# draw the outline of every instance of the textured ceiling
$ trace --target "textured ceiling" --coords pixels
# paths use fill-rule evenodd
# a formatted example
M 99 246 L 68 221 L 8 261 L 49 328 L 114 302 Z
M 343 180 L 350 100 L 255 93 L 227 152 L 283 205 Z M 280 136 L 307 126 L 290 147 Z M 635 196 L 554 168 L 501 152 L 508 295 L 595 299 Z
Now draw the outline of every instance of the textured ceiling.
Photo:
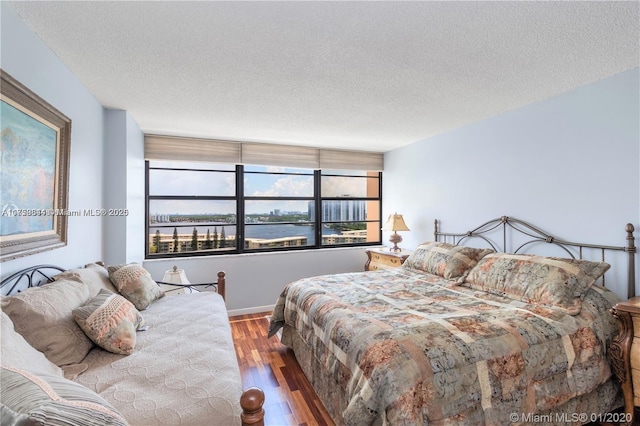
M 274 142 L 327 147 L 385 151 L 519 107 L 639 66 L 639 2 L 117 2 L 16 2 L 11 4 L 21 17 L 106 107 L 128 110 L 144 132 L 235 140 Z

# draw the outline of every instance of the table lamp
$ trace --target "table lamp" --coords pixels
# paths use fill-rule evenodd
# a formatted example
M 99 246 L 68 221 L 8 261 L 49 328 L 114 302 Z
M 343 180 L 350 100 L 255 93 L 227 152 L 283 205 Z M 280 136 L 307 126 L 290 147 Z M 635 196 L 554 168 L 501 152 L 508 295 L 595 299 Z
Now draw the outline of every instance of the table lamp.
M 381 230 L 390 231 L 394 231 L 389 240 L 389 241 L 395 245 L 389 250 L 391 251 L 398 252 L 402 250 L 396 245 L 402 241 L 402 237 L 396 231 L 409 231 L 409 229 L 405 223 L 402 215 L 395 213 L 391 215 L 390 214 L 387 221 Z
M 186 275 L 185 271 L 183 269 L 179 269 L 174 265 L 172 269 L 165 272 L 162 282 L 169 284 L 191 284 Z

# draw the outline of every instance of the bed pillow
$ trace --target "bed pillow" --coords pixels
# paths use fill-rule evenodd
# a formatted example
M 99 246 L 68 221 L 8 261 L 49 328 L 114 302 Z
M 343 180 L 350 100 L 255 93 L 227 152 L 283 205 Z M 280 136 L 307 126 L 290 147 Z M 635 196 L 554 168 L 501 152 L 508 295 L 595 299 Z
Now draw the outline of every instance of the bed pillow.
M 473 269 L 465 279 L 466 286 L 528 303 L 545 305 L 561 308 L 571 315 L 576 315 L 581 311 L 582 300 L 589 289 L 610 267 L 609 263 L 566 258 L 550 257 L 522 254 L 508 254 L 501 253 L 487 255 Z
M 73 319 L 72 310 L 81 306 L 89 300 L 89 289 L 84 283 L 70 280 L 62 280 L 46 284 L 40 287 L 30 288 L 16 295 L 2 298 L 2 309 L 11 319 L 17 332 L 33 347 L 44 354 L 50 361 L 59 366 L 79 363 L 86 356 L 93 346 L 93 342 L 89 339 Z
M 132 353 L 136 342 L 136 331 L 143 323 L 143 318 L 131 302 L 118 294 L 102 289 L 95 297 L 88 301 L 85 305 L 73 310 L 74 319 L 89 338 L 100 347 L 110 352 L 128 355 Z
M 126 421 L 119 412 L 98 394 L 83 386 L 59 376 L 33 373 L 23 369 L 2 366 L 0 372 L 0 392 L 2 396 L 2 411 L 3 425 L 6 419 L 8 424 L 42 425 L 55 426 L 81 425 L 85 426 L 102 426 L 106 425 L 121 426 L 127 425 Z
M 442 242 L 428 242 L 420 245 L 406 260 L 403 265 L 404 267 L 422 271 L 448 279 L 461 282 L 478 261 L 488 254 L 493 253 L 492 249 L 483 249 L 460 246 Z
M 45 356 L 30 345 L 20 334 L 16 332 L 12 321 L 4 312 L 0 312 L 0 350 L 1 356 L 0 361 L 2 365 L 10 366 L 18 368 L 28 368 L 32 371 L 59 376 L 63 375 L 61 368 L 49 361 Z
M 111 266 L 108 267 L 109 276 L 111 280 L 120 294 L 133 303 L 138 310 L 144 310 L 154 301 L 164 296 L 164 293 L 146 270 L 140 265 L 136 263 L 130 263 Z
M 71 269 L 55 276 L 53 280 L 79 280 L 85 283 L 89 289 L 91 297 L 96 296 L 101 289 L 105 289 L 117 294 L 117 290 L 114 286 L 109 277 L 109 273 L 105 267 L 97 263 L 89 263 L 83 268 Z

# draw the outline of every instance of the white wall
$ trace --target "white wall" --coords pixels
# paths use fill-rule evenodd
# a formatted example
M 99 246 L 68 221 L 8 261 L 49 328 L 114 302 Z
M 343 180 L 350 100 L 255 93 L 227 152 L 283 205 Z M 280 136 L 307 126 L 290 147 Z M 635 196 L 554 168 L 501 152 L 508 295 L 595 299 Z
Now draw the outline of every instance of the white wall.
M 127 156 L 126 147 L 126 112 L 121 110 L 105 110 L 105 129 L 104 162 L 106 166 L 104 172 L 106 189 L 104 195 L 103 207 L 107 209 L 126 209 Z M 108 265 L 126 263 L 126 216 L 121 216 L 104 217 L 103 226 L 104 234 L 109 237 L 104 239 L 104 256 L 103 261 Z
M 146 223 L 145 218 L 146 211 L 145 200 L 145 189 L 144 184 L 139 184 L 145 182 L 144 141 L 144 134 L 128 112 L 126 116 L 127 124 L 127 182 L 126 187 L 128 216 L 127 217 L 126 262 L 135 262 L 142 263 L 145 255 L 145 243 L 144 243 L 146 232 L 145 227 Z
M 161 280 L 165 271 L 170 269 L 175 265 L 185 270 L 191 283 L 202 283 L 215 281 L 219 270 L 225 271 L 227 275 L 226 296 L 227 306 L 231 314 L 253 313 L 268 310 L 275 303 L 278 296 L 287 283 L 305 277 L 335 273 L 363 271 L 367 258 L 364 248 L 341 248 L 337 249 L 308 250 L 289 252 L 275 252 L 267 253 L 184 258 L 146 261 L 144 265 L 154 279 Z
M 115 215 L 105 217 L 104 224 L 104 262 L 109 265 L 131 262 L 141 263 L 144 259 L 145 213 L 144 134 L 128 112 L 121 110 L 105 110 L 105 142 L 104 151 L 105 173 L 105 185 L 104 208 L 109 212 L 113 211 Z
M 411 231 L 403 233 L 405 249 L 433 238 L 433 220 L 440 219 L 442 231 L 465 231 L 488 220 L 505 215 L 515 217 L 540 226 L 547 232 L 568 240 L 625 246 L 625 224 L 630 222 L 640 229 L 640 143 L 639 72 L 638 68 L 565 93 L 555 97 L 388 152 L 385 156 L 383 212 L 387 215 L 395 211 L 402 213 Z M 624 256 L 614 256 L 615 280 L 610 280 L 608 286 L 621 296 L 626 295 L 626 261 Z
M 95 209 L 103 207 L 103 189 L 104 185 L 103 166 L 103 108 L 70 71 L 20 19 L 7 2 L 0 2 L 1 22 L 0 67 L 59 110 L 72 120 L 70 154 L 70 164 L 69 209 Z M 98 217 L 68 217 L 68 246 L 6 262 L 0 264 L 2 276 L 25 267 L 40 263 L 51 263 L 66 267 L 76 267 L 102 258 L 103 235 L 102 230 L 102 219 Z

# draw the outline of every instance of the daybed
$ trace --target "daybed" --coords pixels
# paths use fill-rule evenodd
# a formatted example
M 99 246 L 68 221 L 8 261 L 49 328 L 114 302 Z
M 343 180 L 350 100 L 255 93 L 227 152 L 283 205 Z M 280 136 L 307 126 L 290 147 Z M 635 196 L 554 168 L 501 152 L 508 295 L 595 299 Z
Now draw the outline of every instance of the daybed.
M 603 273 L 610 267 L 607 263 L 572 258 L 571 247 L 578 247 L 580 259 L 585 248 L 595 248 L 604 255 L 605 251 L 627 251 L 633 265 L 633 226 L 627 228 L 628 247 L 617 247 L 572 243 L 557 239 L 522 221 L 504 216 L 463 234 L 445 234 L 436 229 L 435 241 L 420 245 L 398 269 L 305 278 L 287 285 L 277 301 L 270 324 L 270 336 L 282 328 L 281 342 L 292 348 L 306 376 L 337 424 L 446 425 L 583 424 L 604 419 L 603 415 L 622 406 L 619 384 L 613 380 L 606 350 L 619 329 L 609 309 L 620 299 L 601 285 Z M 551 243 L 567 251 L 567 258 L 520 254 L 531 242 Z M 516 238 L 506 233 L 512 228 L 531 238 L 507 255 L 503 247 Z M 460 241 L 479 236 L 488 248 L 462 247 Z M 503 231 L 503 245 L 497 244 L 485 234 L 500 227 Z M 449 243 L 441 241 L 444 234 L 454 238 Z
M 56 274 L 50 283 L 2 297 L 2 372 L 1 380 L 2 424 L 147 425 L 211 425 L 262 424 L 264 393 L 255 387 L 243 394 L 240 374 L 224 300 L 218 293 L 206 291 L 164 297 L 158 286 L 140 266 L 118 265 L 115 270 L 122 272 L 114 284 L 106 268 L 99 264 L 90 264 L 85 267 Z M 41 275 L 51 274 L 39 266 L 19 273 L 3 281 L 4 294 L 18 277 L 32 287 Z M 149 286 L 142 290 L 130 284 L 144 279 Z M 219 274 L 220 284 L 224 284 L 224 274 Z M 109 268 L 113 280 L 115 271 Z

